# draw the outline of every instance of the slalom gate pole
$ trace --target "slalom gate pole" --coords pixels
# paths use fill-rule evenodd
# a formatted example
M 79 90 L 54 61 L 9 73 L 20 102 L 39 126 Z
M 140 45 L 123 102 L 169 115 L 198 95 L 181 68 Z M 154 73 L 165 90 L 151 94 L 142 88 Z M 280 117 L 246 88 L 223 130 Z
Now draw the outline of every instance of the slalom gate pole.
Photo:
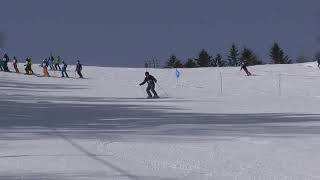
M 167 97 L 169 97 L 168 93 L 161 87 L 159 83 L 156 83 L 159 87 L 164 93 Z
M 281 77 L 282 76 L 280 72 L 279 74 L 278 77 L 279 75 L 278 89 L 278 95 L 281 96 L 282 96 L 282 87 L 281 80 L 282 82 Z
M 223 95 L 223 83 L 222 74 L 220 71 L 220 95 Z

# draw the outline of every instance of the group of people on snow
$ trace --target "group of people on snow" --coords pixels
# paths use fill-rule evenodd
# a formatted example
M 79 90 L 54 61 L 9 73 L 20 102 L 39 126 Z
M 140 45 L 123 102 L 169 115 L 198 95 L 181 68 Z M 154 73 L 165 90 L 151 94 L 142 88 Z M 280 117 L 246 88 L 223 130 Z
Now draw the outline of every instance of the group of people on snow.
M 43 76 L 48 77 L 50 76 L 48 71 L 48 67 L 50 67 L 50 70 L 57 71 L 61 71 L 62 76 L 60 77 L 64 77 L 68 78 L 69 76 L 67 72 L 67 64 L 60 56 L 54 57 L 51 53 L 49 59 L 44 59 L 40 65 L 43 69 Z M 144 81 L 139 84 L 141 86 L 147 83 L 147 87 L 146 90 L 148 97 L 146 98 L 160 98 L 155 90 L 155 86 L 157 82 L 157 79 L 148 72 L 145 72 L 145 77 Z M 8 67 L 8 63 L 10 60 L 8 55 L 6 54 L 5 53 L 3 59 L 0 59 L 0 69 L 1 71 L 10 72 L 9 68 Z M 25 70 L 27 75 L 31 75 L 35 73 L 33 71 L 32 68 L 32 62 L 31 58 L 26 58 Z M 79 77 L 79 78 L 83 78 L 82 71 L 82 66 L 79 60 L 77 60 L 77 63 L 75 71 L 76 71 Z M 239 70 L 244 70 L 247 76 L 251 76 L 252 75 L 248 69 L 248 63 L 244 61 L 241 65 L 241 69 Z M 18 67 L 18 61 L 16 57 L 13 57 L 13 61 L 12 63 L 16 73 L 20 73 Z M 320 67 L 320 58 L 317 59 L 318 65 L 319 69 Z M 61 63 L 62 67 L 61 69 L 60 65 Z
M 46 77 L 50 77 L 49 73 L 48 68 L 53 71 L 61 71 L 61 77 L 64 77 L 69 78 L 67 71 L 68 64 L 59 56 L 55 57 L 51 54 L 50 53 L 50 57 L 43 60 L 40 65 L 43 69 L 43 76 Z M 2 59 L 0 57 L 0 71 L 10 72 L 8 65 L 8 64 L 10 60 L 9 56 L 5 53 Z M 26 57 L 25 70 L 25 74 L 28 75 L 34 75 L 34 71 L 32 69 L 32 59 L 28 57 L 27 59 Z M 79 60 L 77 60 L 76 68 L 75 70 L 80 78 L 83 78 L 82 71 L 82 66 Z M 12 64 L 16 73 L 20 73 L 18 66 L 18 60 L 14 55 L 12 62 Z M 59 66 L 62 65 L 62 68 Z
M 147 83 L 147 86 L 146 91 L 148 96 L 147 97 L 148 99 L 155 98 L 160 98 L 155 90 L 155 86 L 157 82 L 157 79 L 148 72 L 145 72 L 145 77 L 144 81 L 139 84 L 141 86 Z M 249 64 L 247 62 L 243 62 L 241 65 L 241 69 L 239 70 L 244 70 L 247 76 L 251 76 L 252 75 L 250 71 L 248 69 Z M 320 65 L 320 60 L 319 62 L 319 67 Z

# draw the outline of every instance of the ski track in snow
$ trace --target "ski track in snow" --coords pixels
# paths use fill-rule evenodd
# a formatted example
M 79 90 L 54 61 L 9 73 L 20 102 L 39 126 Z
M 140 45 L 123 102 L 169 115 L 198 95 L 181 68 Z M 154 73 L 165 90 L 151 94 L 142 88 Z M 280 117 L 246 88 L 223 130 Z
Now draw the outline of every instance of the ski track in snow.
M 320 159 L 317 155 L 319 151 L 320 127 L 318 110 L 320 103 L 320 73 L 315 63 L 289 65 L 269 65 L 249 67 L 256 76 L 247 77 L 237 68 L 214 68 L 182 69 L 178 85 L 175 76 L 175 70 L 167 69 L 152 69 L 148 70 L 158 79 L 157 89 L 162 99 L 145 99 L 145 87 L 137 86 L 143 79 L 145 69 L 121 68 L 84 67 L 84 75 L 88 79 L 76 79 L 48 78 L 0 72 L 0 124 L 0 180 L 19 180 L 61 179 L 70 180 L 94 179 L 167 180 L 179 179 L 184 180 L 295 180 L 313 180 L 320 179 L 317 163 Z M 49 71 L 52 76 L 58 77 L 61 73 Z M 220 82 L 220 72 L 222 72 L 222 93 Z M 40 68 L 35 66 L 34 72 L 41 72 Z M 74 67 L 70 65 L 69 70 L 73 71 Z M 279 73 L 281 78 L 279 87 Z

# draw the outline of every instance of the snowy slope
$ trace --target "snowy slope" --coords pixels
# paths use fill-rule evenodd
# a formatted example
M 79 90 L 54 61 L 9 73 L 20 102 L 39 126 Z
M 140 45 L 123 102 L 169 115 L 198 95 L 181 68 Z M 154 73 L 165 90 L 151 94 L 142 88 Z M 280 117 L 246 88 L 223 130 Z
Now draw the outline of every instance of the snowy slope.
M 148 69 L 158 80 L 157 90 L 162 98 L 157 100 L 147 100 L 144 88 L 137 85 L 144 79 L 145 69 L 94 67 L 84 67 L 84 75 L 87 79 L 61 79 L 59 72 L 49 72 L 54 77 L 48 78 L 0 72 L 0 149 L 0 179 L 164 179 L 217 179 L 221 180 L 244 179 L 320 179 L 320 174 L 317 167 L 320 135 L 318 108 L 320 104 L 320 71 L 314 62 L 305 64 L 253 66 L 249 68 L 255 76 L 247 77 L 237 68 L 213 68 L 181 69 L 181 78 L 177 81 L 174 69 Z M 74 67 L 69 66 L 69 75 L 75 78 Z M 34 72 L 41 73 L 40 67 L 34 65 Z

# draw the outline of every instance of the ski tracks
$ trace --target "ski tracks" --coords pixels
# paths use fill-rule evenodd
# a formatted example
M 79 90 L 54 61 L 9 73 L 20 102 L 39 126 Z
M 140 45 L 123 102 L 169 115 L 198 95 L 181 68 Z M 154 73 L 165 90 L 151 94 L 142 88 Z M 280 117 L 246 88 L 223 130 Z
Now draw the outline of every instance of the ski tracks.
M 52 134 L 54 134 L 59 137 L 72 146 L 77 150 L 85 155 L 90 159 L 95 161 L 101 165 L 102 165 L 116 172 L 121 174 L 121 177 L 126 177 L 131 180 L 140 180 L 140 178 L 138 176 L 131 174 L 125 170 L 113 164 L 102 158 L 101 158 L 95 154 L 94 154 L 87 150 L 79 144 L 61 132 L 54 128 L 50 128 L 48 127 L 52 132 Z

